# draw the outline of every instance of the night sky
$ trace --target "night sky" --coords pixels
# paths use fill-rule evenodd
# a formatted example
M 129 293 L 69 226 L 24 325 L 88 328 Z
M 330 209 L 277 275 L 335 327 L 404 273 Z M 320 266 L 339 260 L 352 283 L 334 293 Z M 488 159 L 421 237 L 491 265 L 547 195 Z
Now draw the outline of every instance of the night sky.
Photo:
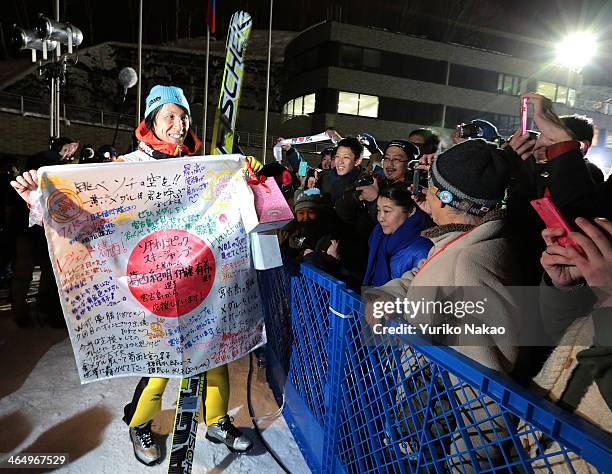
M 479 34 L 461 29 L 458 25 L 482 26 L 555 43 L 569 31 L 589 29 L 599 37 L 600 53 L 590 71 L 606 77 L 611 75 L 612 53 L 612 0 L 558 0 L 544 1 L 522 0 L 505 1 L 501 0 L 430 0 L 422 1 L 390 0 L 377 2 L 373 0 L 275 0 L 273 29 L 299 31 L 313 24 L 328 19 L 404 32 L 434 39 L 465 43 L 478 47 Z M 82 29 L 85 36 L 84 47 L 105 41 L 136 42 L 138 27 L 138 0 L 60 0 L 60 17 L 71 22 Z M 154 45 L 184 37 L 196 37 L 205 35 L 207 0 L 145 0 L 143 13 L 144 23 L 143 41 Z M 0 46 L 0 57 L 7 58 L 10 51 L 6 39 L 8 30 L 13 23 L 28 27 L 40 11 L 52 15 L 54 0 L 3 0 L 0 15 L 0 25 L 3 34 Z M 268 28 L 269 0 L 217 0 L 217 37 L 225 37 L 228 19 L 235 10 L 243 9 L 252 14 L 255 29 Z M 536 47 L 500 44 L 496 49 L 518 56 L 538 60 L 542 54 Z

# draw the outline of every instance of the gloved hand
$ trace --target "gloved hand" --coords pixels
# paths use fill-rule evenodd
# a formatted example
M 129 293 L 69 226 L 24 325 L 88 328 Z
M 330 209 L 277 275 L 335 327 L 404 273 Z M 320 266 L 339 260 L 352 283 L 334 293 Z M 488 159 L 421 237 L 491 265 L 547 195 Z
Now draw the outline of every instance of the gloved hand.
M 361 144 L 365 146 L 371 154 L 381 153 L 375 138 L 370 134 L 365 132 L 358 135 L 357 138 Z
M 255 173 L 259 172 L 263 167 L 263 164 L 253 156 L 248 156 L 247 155 L 246 160 L 250 164 L 252 168 Z

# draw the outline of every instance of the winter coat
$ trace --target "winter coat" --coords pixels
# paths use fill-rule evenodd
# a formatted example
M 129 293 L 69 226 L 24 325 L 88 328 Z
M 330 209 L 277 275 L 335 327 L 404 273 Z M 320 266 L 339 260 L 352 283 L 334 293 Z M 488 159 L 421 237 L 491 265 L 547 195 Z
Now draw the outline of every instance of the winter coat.
M 575 413 L 606 432 L 612 433 L 612 307 L 593 308 L 598 298 L 588 286 L 579 286 L 568 289 L 556 289 L 546 274 L 540 287 L 540 308 L 545 330 L 559 342 L 533 381 L 533 389 L 560 406 Z M 535 431 L 521 437 L 521 444 L 531 457 L 546 457 L 547 465 L 544 460 L 533 462 L 532 467 L 536 472 L 570 473 L 594 473 L 599 471 L 572 452 L 567 452 L 566 458 L 560 445 L 539 431 Z M 521 423 L 517 432 L 524 433 L 531 430 L 526 423 Z
M 506 374 L 511 371 L 518 355 L 517 338 L 520 325 L 520 315 L 512 296 L 504 286 L 512 284 L 516 277 L 508 241 L 505 237 L 503 211 L 491 211 L 480 225 L 453 224 L 437 226 L 427 230 L 422 234 L 434 242 L 428 258 L 421 266 L 378 288 L 365 291 L 365 300 L 392 300 L 399 299 L 451 302 L 463 299 L 463 287 L 487 287 L 486 310 L 480 315 L 473 313 L 459 319 L 453 314 L 449 316 L 438 314 L 423 313 L 413 314 L 408 320 L 411 324 L 426 323 L 432 326 L 441 326 L 444 322 L 460 326 L 470 323 L 504 327 L 505 335 L 482 335 L 478 345 L 469 345 L 466 334 L 447 336 L 442 342 L 487 367 Z M 462 430 L 455 428 L 457 421 L 440 430 L 451 431 L 452 442 L 444 448 L 452 454 L 447 467 L 450 472 L 472 473 L 481 468 L 504 464 L 503 451 L 497 440 L 508 435 L 508 427 L 496 403 L 488 397 L 481 397 L 477 389 L 461 382 L 461 379 L 451 373 L 449 378 L 454 387 L 452 394 L 458 407 L 453 416 L 460 416 L 466 429 Z M 402 358 L 405 372 L 413 370 L 409 365 L 415 361 L 408 355 Z M 477 452 L 475 467 L 468 451 Z M 412 353 L 411 347 L 405 347 L 406 354 Z M 399 391 L 398 404 L 403 395 Z
M 556 348 L 549 357 L 540 372 L 533 380 L 536 390 L 554 402 L 560 402 L 573 375 L 582 362 L 581 358 L 592 344 L 594 336 L 593 318 L 589 316 L 575 320 L 568 329 Z M 526 423 L 520 423 L 517 433 L 530 433 L 521 436 L 521 443 L 530 458 L 541 458 L 531 464 L 535 473 L 597 473 L 596 469 L 573 452 L 569 451 L 565 454 L 559 443 L 549 438 L 541 432 L 529 427 Z M 608 433 L 612 433 L 612 411 L 603 396 L 598 384 L 592 378 L 574 411 L 574 412 Z M 611 376 L 608 368 L 607 377 Z M 608 362 L 611 357 L 608 352 Z
M 462 317 L 461 323 L 472 323 L 505 328 L 505 335 L 484 335 L 483 343 L 476 346 L 465 346 L 462 335 L 447 339 L 447 345 L 458 344 L 455 349 L 489 368 L 508 374 L 512 368 L 517 355 L 517 337 L 520 326 L 520 316 L 513 298 L 505 287 L 511 285 L 518 277 L 506 235 L 503 211 L 494 211 L 487 214 L 483 223 L 477 226 L 462 224 L 448 224 L 427 229 L 422 235 L 433 242 L 428 258 L 419 268 L 415 268 L 379 288 L 368 290 L 367 300 L 404 298 L 429 299 L 436 302 L 455 298 L 453 287 L 486 287 L 488 291 L 487 307 L 495 309 L 486 311 L 481 315 L 475 314 Z M 443 322 L 437 315 L 417 314 L 409 322 L 435 325 Z
M 190 156 L 194 155 L 200 149 L 202 142 L 190 128 L 184 143 L 180 145 L 175 145 L 164 142 L 158 139 L 154 134 L 152 130 L 147 130 L 143 120 L 135 131 L 135 135 L 139 142 L 138 149 L 133 152 L 118 157 L 117 161 L 132 162 L 146 161 L 169 158 L 184 156 L 185 155 Z
M 335 169 L 327 170 L 324 171 L 319 174 L 317 185 L 323 195 L 328 195 L 335 208 L 337 201 L 341 199 L 346 192 L 354 190 L 356 181 L 363 175 L 363 169 L 356 167 L 345 175 L 338 175 Z
M 508 161 L 515 164 L 514 179 L 507 198 L 508 219 L 513 237 L 522 248 L 517 257 L 522 269 L 522 275 L 525 279 L 522 284 L 536 287 L 543 270 L 538 259 L 546 246 L 540 235 L 545 226 L 541 219 L 530 204 L 531 200 L 543 197 L 545 189 L 549 190 L 551 199 L 570 225 L 576 217 L 603 217 L 612 218 L 612 180 L 596 185 L 592 178 L 592 174 L 576 140 L 554 144 L 547 149 L 547 161 L 538 164 L 533 158 L 522 160 L 508 147 L 504 150 L 508 157 Z
M 420 261 L 426 259 L 433 242 L 419 235 L 427 228 L 427 219 L 425 214 L 417 209 L 413 215 L 407 218 L 405 222 L 391 235 L 385 235 L 380 224 L 375 227 L 368 241 L 369 247 L 368 265 L 363 283 L 364 286 L 380 286 L 392 279 L 401 277 L 405 272 L 417 266 Z
M 542 172 L 539 176 L 546 176 L 547 184 L 552 199 L 566 219 L 570 222 L 577 217 L 584 217 L 588 218 L 599 217 L 612 218 L 612 179 L 608 178 L 604 183 L 595 184 L 588 167 L 579 148 L 580 144 L 575 141 L 556 143 L 547 149 L 547 160 L 542 166 Z
M 359 200 L 355 190 L 356 181 L 362 176 L 362 170 L 357 166 L 349 174 L 340 176 L 336 173 L 335 169 L 325 171 L 319 174 L 319 179 L 317 186 L 321 191 L 322 195 L 329 196 L 335 212 L 338 218 L 335 230 L 339 236 L 342 252 L 342 262 L 349 272 L 355 275 L 358 281 L 362 281 L 365 273 L 368 255 L 368 239 L 375 225 L 375 221 L 370 214 L 366 203 Z

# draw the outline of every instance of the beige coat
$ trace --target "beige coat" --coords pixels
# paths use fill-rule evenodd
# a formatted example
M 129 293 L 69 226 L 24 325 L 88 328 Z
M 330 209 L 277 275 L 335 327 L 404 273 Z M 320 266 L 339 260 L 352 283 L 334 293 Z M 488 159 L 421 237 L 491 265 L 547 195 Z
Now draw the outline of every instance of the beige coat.
M 432 325 L 482 323 L 491 326 L 504 326 L 506 335 L 480 336 L 476 343 L 473 336 L 448 336 L 444 342 L 465 355 L 492 369 L 508 374 L 512 369 L 518 353 L 517 340 L 520 323 L 520 313 L 505 285 L 511 285 L 516 275 L 508 242 L 504 236 L 504 221 L 502 212 L 491 212 L 480 226 L 454 224 L 434 227 L 422 234 L 434 243 L 427 260 L 411 271 L 379 288 L 367 290 L 364 295 L 367 300 L 392 300 L 396 298 L 417 301 L 423 299 L 430 301 L 456 301 L 470 299 L 480 290 L 469 289 L 467 295 L 462 287 L 485 287 L 487 296 L 486 310 L 481 315 L 465 316 L 459 319 L 453 315 L 417 314 L 412 318 L 403 317 L 413 324 L 427 323 Z M 469 473 L 495 465 L 504 465 L 504 458 L 496 440 L 508 435 L 507 427 L 496 403 L 488 397 L 480 397 L 478 391 L 461 382 L 451 374 L 450 379 L 455 386 L 454 391 L 462 423 L 468 429 L 446 428 L 454 429 L 446 468 L 451 472 Z M 475 452 L 477 466 L 473 465 L 472 459 L 464 453 L 468 450 L 468 439 Z M 401 407 L 405 405 L 404 398 L 409 397 L 399 390 L 397 403 Z M 408 365 L 403 366 L 406 377 L 412 377 L 414 368 Z M 411 348 L 405 348 L 408 354 Z
M 453 324 L 484 324 L 505 329 L 505 335 L 484 335 L 479 337 L 476 345 L 467 346 L 465 342 L 474 341 L 474 337 L 450 336 L 445 343 L 489 368 L 508 374 L 512 369 L 517 356 L 517 340 L 520 327 L 520 312 L 505 286 L 512 285 L 517 275 L 508 242 L 504 236 L 504 221 L 501 212 L 491 212 L 487 220 L 478 226 L 455 224 L 437 226 L 422 234 L 431 239 L 434 244 L 426 261 L 421 262 L 420 267 L 405 273 L 401 278 L 392 280 L 380 288 L 366 291 L 366 299 L 381 298 L 386 299 L 399 298 L 453 301 L 463 298 L 463 291 L 455 287 L 484 287 L 487 295 L 486 310 L 482 315 L 466 316 L 462 318 L 433 316 L 429 314 L 419 314 L 408 320 L 412 323 L 440 324 L 444 321 Z
M 570 326 L 557 346 L 533 381 L 537 390 L 544 396 L 556 402 L 561 398 L 573 372 L 578 365 L 577 354 L 591 346 L 584 341 L 593 341 L 594 329 L 591 316 L 578 319 Z M 518 433 L 530 433 L 521 435 L 521 442 L 530 457 L 542 457 L 541 447 L 545 447 L 547 465 L 544 461 L 536 461 L 532 465 L 535 472 L 572 473 L 595 473 L 599 471 L 572 452 L 567 452 L 567 457 L 562 454 L 554 454 L 564 452 L 556 441 L 546 442 L 546 437 L 540 432 L 522 422 L 518 429 Z M 608 432 L 612 432 L 612 414 L 594 381 L 587 390 L 576 409 L 575 413 L 586 419 L 599 428 Z

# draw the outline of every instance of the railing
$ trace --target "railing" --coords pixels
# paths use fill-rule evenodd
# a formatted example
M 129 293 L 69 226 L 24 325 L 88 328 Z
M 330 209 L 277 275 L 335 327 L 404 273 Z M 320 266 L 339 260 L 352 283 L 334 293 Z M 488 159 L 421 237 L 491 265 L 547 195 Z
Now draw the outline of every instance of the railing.
M 118 119 L 121 130 L 133 130 L 136 118 L 133 114 L 121 114 L 101 109 L 62 104 L 60 119 L 68 123 L 72 122 L 107 127 L 115 127 Z M 32 98 L 4 92 L 0 92 L 0 110 L 19 114 L 24 116 L 28 115 L 45 118 L 49 117 L 49 102 L 41 99 Z M 236 135 L 238 146 L 259 148 L 263 147 L 263 134 L 255 132 L 245 132 L 237 131 Z M 300 146 L 300 152 L 309 153 L 319 153 L 330 144 L 316 144 Z M 201 136 L 201 127 L 194 123 L 194 132 Z M 207 137 L 209 141 L 212 136 L 212 128 L 207 127 Z M 274 143 L 275 136 L 269 135 L 267 141 L 270 145 Z
M 356 294 L 347 290 L 344 284 L 311 267 L 303 266 L 299 274 L 290 276 L 281 268 L 259 273 L 266 320 L 269 382 L 279 402 L 284 398 L 284 415 L 308 465 L 315 472 L 473 473 L 550 472 L 612 472 L 612 436 L 449 348 L 416 344 L 401 335 L 402 346 L 368 346 L 364 344 L 361 328 L 362 304 Z
M 119 126 L 123 128 L 134 129 L 134 124 L 136 119 L 134 115 L 126 114 L 121 114 L 100 109 L 77 106 L 63 103 L 60 112 L 61 116 L 60 119 L 69 122 L 83 123 L 101 126 L 111 127 L 115 127 L 119 118 Z M 49 101 L 40 99 L 21 96 L 4 92 L 0 92 L 0 110 L 8 111 L 30 116 L 49 117 Z

